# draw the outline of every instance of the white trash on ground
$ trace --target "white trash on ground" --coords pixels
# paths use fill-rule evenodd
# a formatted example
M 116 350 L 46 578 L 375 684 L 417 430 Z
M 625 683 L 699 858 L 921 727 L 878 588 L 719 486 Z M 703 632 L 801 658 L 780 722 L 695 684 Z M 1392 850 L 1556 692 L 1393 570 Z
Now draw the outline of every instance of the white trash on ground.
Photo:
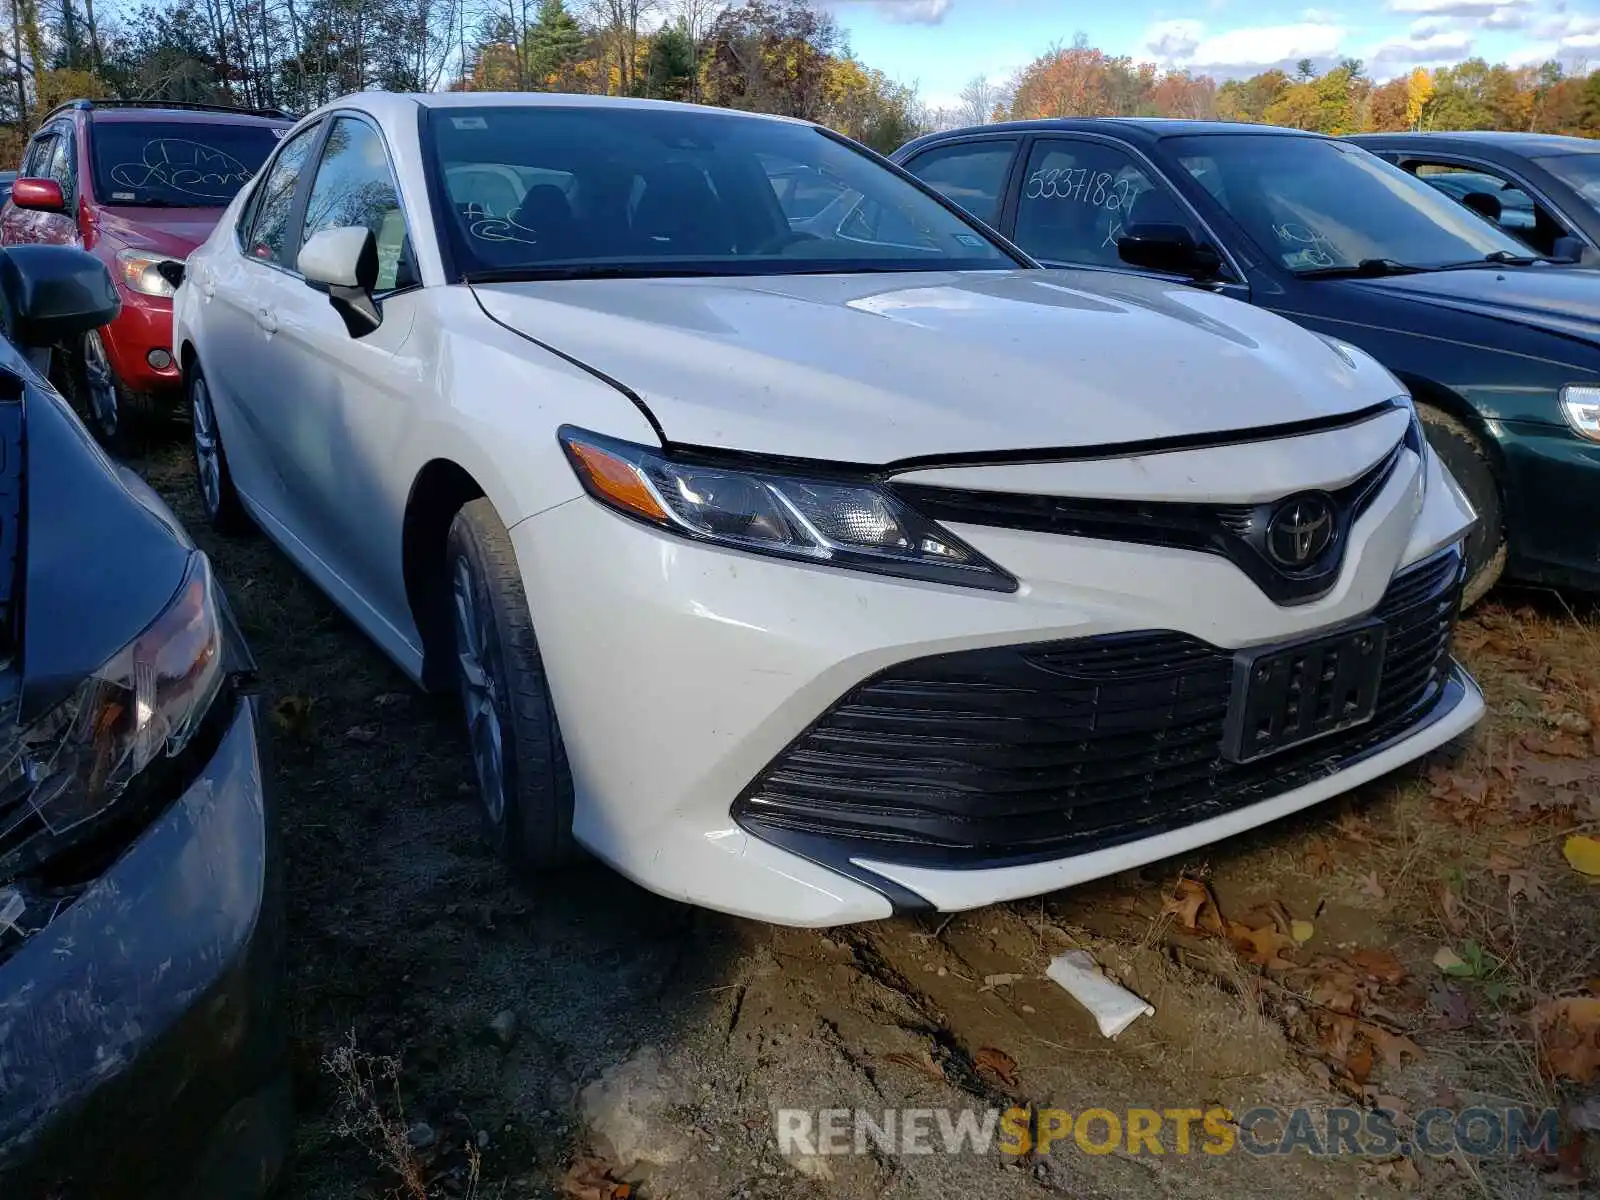
M 1106 1038 L 1115 1038 L 1141 1015 L 1154 1016 L 1155 1009 L 1144 1000 L 1107 978 L 1087 951 L 1073 950 L 1057 956 L 1047 967 L 1047 975 L 1082 1004 L 1095 1018 L 1101 1032 Z

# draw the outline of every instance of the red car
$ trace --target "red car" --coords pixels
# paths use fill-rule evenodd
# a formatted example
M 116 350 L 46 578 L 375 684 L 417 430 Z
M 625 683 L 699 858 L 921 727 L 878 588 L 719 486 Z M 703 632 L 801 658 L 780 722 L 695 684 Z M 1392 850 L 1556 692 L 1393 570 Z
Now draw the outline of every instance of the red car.
M 120 315 L 103 329 L 89 332 L 62 356 L 57 383 L 105 442 L 116 443 L 142 421 L 175 407 L 182 393 L 179 365 L 172 358 L 171 300 L 179 264 L 210 233 L 225 206 L 255 172 L 293 122 L 284 112 L 160 102 L 75 100 L 50 112 L 30 142 L 9 200 L 0 212 L 0 244 L 39 243 L 80 244 L 107 264 L 123 301 Z

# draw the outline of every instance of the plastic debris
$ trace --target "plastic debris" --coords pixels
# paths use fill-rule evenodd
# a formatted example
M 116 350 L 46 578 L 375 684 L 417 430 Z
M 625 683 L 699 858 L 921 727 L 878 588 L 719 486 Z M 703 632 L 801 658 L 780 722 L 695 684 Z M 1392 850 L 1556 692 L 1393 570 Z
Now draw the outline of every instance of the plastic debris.
M 1047 968 L 1047 975 L 1083 1005 L 1094 1017 L 1104 1037 L 1115 1038 L 1141 1015 L 1153 1016 L 1155 1011 L 1149 1003 L 1107 978 L 1087 951 L 1076 950 L 1066 952 L 1052 960 Z

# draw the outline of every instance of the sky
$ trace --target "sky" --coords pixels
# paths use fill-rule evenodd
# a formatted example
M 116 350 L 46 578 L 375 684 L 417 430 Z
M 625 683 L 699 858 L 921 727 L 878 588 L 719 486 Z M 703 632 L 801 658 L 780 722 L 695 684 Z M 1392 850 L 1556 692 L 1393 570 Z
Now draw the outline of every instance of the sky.
M 1106 53 L 1227 77 L 1244 77 L 1275 66 L 1291 70 L 1299 59 L 1310 58 L 1324 69 L 1343 57 L 1359 58 L 1378 81 L 1408 72 L 1416 65 L 1434 68 L 1477 56 L 1514 65 L 1558 59 L 1571 69 L 1600 66 L 1600 0 L 1331 0 L 1319 7 L 1265 0 L 1122 0 L 1112 4 L 1076 4 L 1063 0 L 828 0 L 860 60 L 902 83 L 916 83 L 924 100 L 934 107 L 954 107 L 965 83 L 982 73 L 998 84 L 1057 42 L 1068 45 L 1078 31 Z

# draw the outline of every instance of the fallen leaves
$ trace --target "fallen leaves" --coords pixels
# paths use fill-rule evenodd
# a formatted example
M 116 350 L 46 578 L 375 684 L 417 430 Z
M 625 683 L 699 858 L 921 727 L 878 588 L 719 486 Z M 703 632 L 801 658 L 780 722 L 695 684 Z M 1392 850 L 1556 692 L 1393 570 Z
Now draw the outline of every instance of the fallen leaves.
M 1470 997 L 1455 984 L 1438 983 L 1429 992 L 1429 1004 L 1435 1015 L 1431 1026 L 1435 1031 L 1450 1032 L 1471 1027 L 1474 1019 L 1474 1006 Z
M 1174 916 L 1183 929 L 1193 932 L 1202 932 L 1202 914 L 1209 908 L 1210 920 L 1207 927 L 1210 932 L 1221 932 L 1220 912 L 1209 888 L 1202 882 L 1188 878 L 1180 878 L 1163 907 L 1162 914 Z
M 1565 1077 L 1582 1084 L 1589 1084 L 1600 1078 L 1600 995 L 1555 998 L 1533 1009 L 1530 1016 L 1541 1047 L 1543 1061 L 1552 1077 Z
M 1295 945 L 1302 945 L 1311 940 L 1315 933 L 1315 926 L 1311 921 L 1303 920 L 1292 920 L 1290 926 L 1290 935 Z
M 1587 876 L 1600 878 L 1600 839 L 1585 835 L 1574 835 L 1567 838 L 1563 845 L 1563 856 L 1574 869 Z
M 991 1075 L 1006 1087 L 1014 1089 L 1018 1086 L 1017 1063 L 1003 1051 L 990 1047 L 985 1047 L 978 1050 L 974 1058 L 974 1065 L 981 1074 Z
M 1487 862 L 1488 869 L 1494 874 L 1505 878 L 1508 898 L 1524 897 L 1531 902 L 1536 903 L 1549 897 L 1548 889 L 1537 871 L 1498 851 L 1491 854 Z
M 1296 945 L 1295 937 L 1270 924 L 1255 929 L 1239 922 L 1227 922 L 1228 938 L 1250 963 L 1269 971 L 1291 969 L 1295 963 L 1282 957 L 1280 951 L 1293 949 Z
M 1406 969 L 1391 951 L 1384 949 L 1362 949 L 1354 952 L 1349 956 L 1349 962 L 1371 979 L 1381 984 L 1393 986 L 1403 982 L 1407 974 Z
M 1474 973 L 1472 966 L 1467 962 L 1449 946 L 1441 946 L 1436 952 L 1432 960 L 1435 966 L 1448 975 L 1459 977 L 1471 977 Z
M 946 1078 L 944 1072 L 934 1060 L 930 1052 L 924 1046 L 919 1055 L 901 1051 L 888 1052 L 881 1056 L 882 1061 L 910 1068 L 937 1082 L 945 1082 Z
M 627 1200 L 634 1195 L 632 1185 L 614 1180 L 607 1164 L 597 1158 L 583 1157 L 575 1160 L 562 1179 L 560 1185 L 562 1196 L 570 1200 Z

